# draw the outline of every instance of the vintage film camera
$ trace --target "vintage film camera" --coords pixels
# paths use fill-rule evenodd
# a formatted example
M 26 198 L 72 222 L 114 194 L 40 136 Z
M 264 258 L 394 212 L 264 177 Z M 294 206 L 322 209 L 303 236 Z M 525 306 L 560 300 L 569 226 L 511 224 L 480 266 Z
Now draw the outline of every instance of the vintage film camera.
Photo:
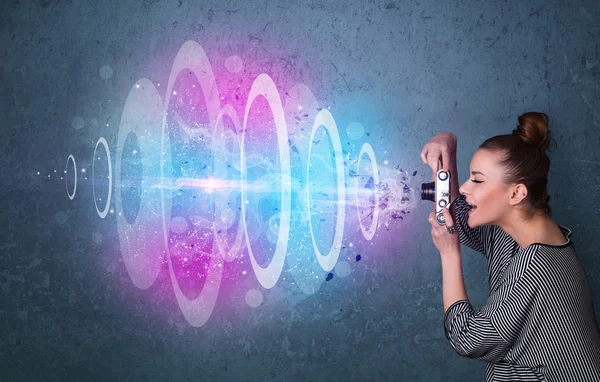
M 442 209 L 450 203 L 450 171 L 439 170 L 436 175 L 435 181 L 427 183 L 422 183 L 421 190 L 421 196 L 422 200 L 429 200 L 435 203 L 436 218 L 437 222 L 441 225 L 445 224 L 445 219 L 442 213 Z

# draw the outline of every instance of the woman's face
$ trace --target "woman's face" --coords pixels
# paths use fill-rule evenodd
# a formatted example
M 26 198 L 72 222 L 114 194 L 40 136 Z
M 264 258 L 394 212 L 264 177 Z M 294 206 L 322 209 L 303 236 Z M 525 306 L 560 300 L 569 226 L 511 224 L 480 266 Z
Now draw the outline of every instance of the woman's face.
M 459 189 L 460 193 L 466 196 L 466 201 L 474 207 L 469 210 L 468 224 L 472 228 L 479 226 L 486 225 L 499 224 L 510 210 L 509 200 L 511 192 L 511 187 L 503 182 L 504 169 L 499 164 L 500 157 L 494 152 L 488 150 L 478 149 L 474 155 L 470 164 L 470 179 L 465 182 Z

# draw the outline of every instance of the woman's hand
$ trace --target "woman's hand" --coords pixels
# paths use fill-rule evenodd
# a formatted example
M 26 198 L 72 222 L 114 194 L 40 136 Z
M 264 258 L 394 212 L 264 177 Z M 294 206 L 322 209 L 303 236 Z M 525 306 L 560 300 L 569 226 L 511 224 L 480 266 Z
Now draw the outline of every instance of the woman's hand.
M 441 225 L 437 222 L 435 211 L 432 211 L 429 216 L 429 221 L 431 224 L 431 234 L 433 241 L 441 256 L 460 255 L 460 245 L 458 235 L 458 231 L 451 233 L 449 231 L 449 227 L 453 227 L 457 230 L 457 229 L 454 225 L 454 219 L 448 208 L 443 208 L 442 212 L 445 219 L 445 225 Z
M 435 136 L 425 144 L 420 155 L 424 164 L 428 164 L 432 170 L 432 180 L 434 179 L 438 171 L 441 169 L 448 171 L 451 164 L 451 160 L 456 156 L 457 139 L 454 134 L 447 132 L 441 132 Z
M 456 157 L 457 139 L 454 134 L 447 132 L 441 132 L 434 137 L 424 145 L 421 154 L 421 159 L 432 168 L 432 180 L 434 180 L 439 169 L 456 173 Z M 453 233 L 448 232 L 448 227 L 454 227 L 454 219 L 448 208 L 443 208 L 442 210 L 445 221 L 445 225 L 441 225 L 437 222 L 436 217 L 435 207 L 428 217 L 431 224 L 431 233 L 434 243 L 442 256 L 452 253 L 456 254 L 460 254 L 460 245 L 457 232 Z M 451 186 L 452 202 L 457 195 L 458 185 L 456 174 L 452 174 L 452 182 Z

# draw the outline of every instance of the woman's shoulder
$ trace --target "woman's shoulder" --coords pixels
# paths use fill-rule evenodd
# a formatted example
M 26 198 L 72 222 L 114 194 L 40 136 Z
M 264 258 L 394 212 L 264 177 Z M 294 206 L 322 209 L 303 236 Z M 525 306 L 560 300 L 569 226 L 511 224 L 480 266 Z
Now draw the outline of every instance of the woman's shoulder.
M 544 269 L 544 273 L 553 270 L 559 272 L 563 272 L 565 267 L 572 263 L 578 263 L 578 259 L 571 237 L 571 230 L 563 226 L 557 226 L 560 228 L 561 236 L 554 237 L 552 242 L 549 240 L 531 244 L 526 248 L 519 250 L 523 255 L 531 257 L 531 265 L 540 270 Z
M 540 245 L 545 245 L 551 247 L 563 247 L 568 245 L 571 241 L 571 230 L 567 228 L 554 223 L 552 227 L 547 232 L 547 236 L 541 241 Z
M 544 230 L 544 234 L 540 237 L 534 242 L 530 244 L 525 247 L 521 247 L 520 250 L 523 251 L 527 250 L 531 248 L 545 248 L 553 250 L 558 250 L 563 249 L 568 247 L 572 244 L 571 239 L 572 231 L 566 227 L 556 224 L 551 225 L 551 226 Z

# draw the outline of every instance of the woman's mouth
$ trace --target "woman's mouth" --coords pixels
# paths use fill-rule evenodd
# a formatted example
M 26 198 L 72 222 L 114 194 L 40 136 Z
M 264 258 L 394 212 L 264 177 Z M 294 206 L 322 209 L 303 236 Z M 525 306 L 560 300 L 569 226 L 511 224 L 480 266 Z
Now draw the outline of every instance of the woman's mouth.
M 466 204 L 468 204 L 470 208 L 468 212 L 469 216 L 470 215 L 474 212 L 473 211 L 478 207 L 472 204 L 468 203 Z

